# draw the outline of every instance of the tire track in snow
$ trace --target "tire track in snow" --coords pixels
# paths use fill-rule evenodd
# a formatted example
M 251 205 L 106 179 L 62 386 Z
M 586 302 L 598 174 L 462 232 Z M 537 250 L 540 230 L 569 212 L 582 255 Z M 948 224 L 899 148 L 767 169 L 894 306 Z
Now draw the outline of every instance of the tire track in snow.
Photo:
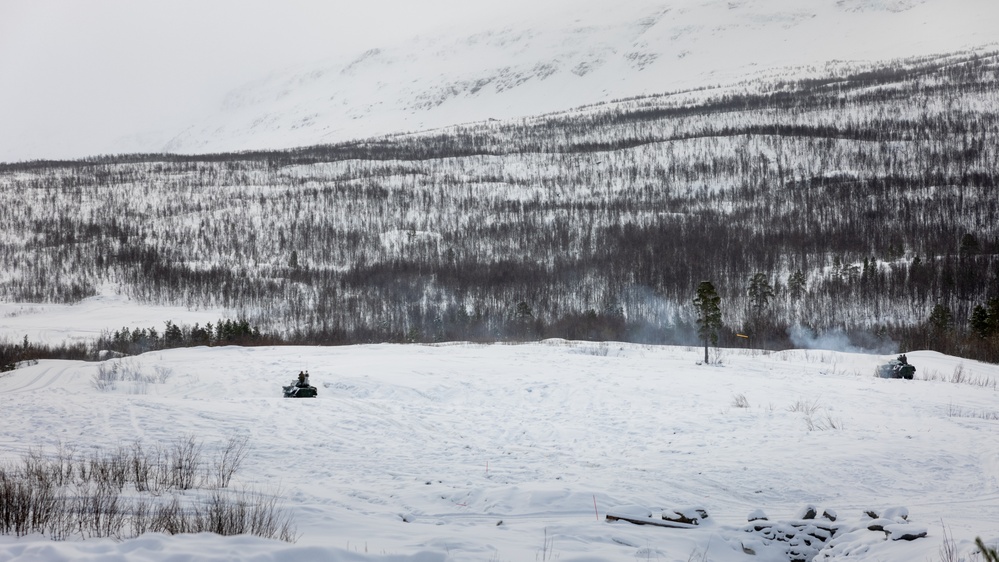
M 44 368 L 35 375 L 26 381 L 18 381 L 21 385 L 3 390 L 4 393 L 15 394 L 47 389 L 53 387 L 58 379 L 65 375 L 72 367 L 65 365 L 51 365 Z

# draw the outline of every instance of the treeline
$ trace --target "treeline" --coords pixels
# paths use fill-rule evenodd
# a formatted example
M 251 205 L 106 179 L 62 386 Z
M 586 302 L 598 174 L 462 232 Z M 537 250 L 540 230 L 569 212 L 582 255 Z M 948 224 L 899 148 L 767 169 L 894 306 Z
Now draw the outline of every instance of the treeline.
M 226 319 L 213 324 L 209 322 L 202 326 L 198 323 L 192 325 L 180 325 L 167 321 L 161 334 L 156 328 L 122 328 L 113 332 L 104 331 L 94 344 L 94 351 L 104 351 L 122 355 L 137 355 L 151 350 L 198 346 L 215 346 L 234 345 L 247 346 L 280 344 L 284 341 L 278 336 L 263 334 L 258 327 L 253 326 L 245 319 L 236 320 Z
M 994 297 L 984 304 L 976 304 L 967 327 L 956 321 L 950 308 L 944 305 L 935 306 L 926 321 L 916 326 L 899 327 L 897 331 L 900 342 L 908 349 L 932 349 L 949 354 L 966 357 L 970 357 L 994 363 L 999 363 L 999 298 Z
M 259 327 L 253 326 L 245 319 L 236 320 L 226 319 L 213 324 L 208 322 L 205 326 L 177 324 L 167 321 L 162 333 L 154 327 L 130 329 L 126 327 L 113 331 L 104 331 L 96 341 L 54 344 L 31 342 L 27 336 L 19 343 L 0 341 L 0 372 L 10 371 L 21 365 L 34 363 L 42 359 L 94 360 L 116 355 L 137 355 L 148 351 L 183 347 L 237 345 L 245 346 L 274 345 L 291 343 L 280 335 L 263 334 Z
M 38 162 L 0 167 L 0 270 L 10 272 L 0 286 L 0 298 L 13 301 L 76 302 L 111 284 L 140 302 L 226 309 L 259 327 L 262 341 L 314 343 L 531 339 L 545 337 L 695 344 L 691 294 L 700 281 L 712 280 L 723 300 L 723 345 L 751 344 L 774 348 L 793 347 L 795 326 L 818 333 L 838 329 L 874 347 L 928 347 L 999 362 L 990 338 L 975 327 L 999 292 L 999 97 L 999 59 L 989 53 L 929 58 L 843 72 L 821 79 L 748 84 L 724 92 L 638 98 L 548 116 L 288 151 L 197 156 L 133 155 L 64 163 Z M 105 348 L 129 353 L 163 343 L 164 334 L 121 332 L 102 338 Z M 182 341 L 218 345 L 217 324 L 179 335 Z M 938 306 L 950 311 L 945 337 L 934 337 L 928 320 Z
M 87 360 L 93 358 L 93 349 L 90 345 L 83 343 L 63 343 L 55 345 L 31 342 L 26 336 L 21 343 L 14 343 L 0 340 L 0 373 L 14 370 L 20 365 L 31 364 L 43 359 Z

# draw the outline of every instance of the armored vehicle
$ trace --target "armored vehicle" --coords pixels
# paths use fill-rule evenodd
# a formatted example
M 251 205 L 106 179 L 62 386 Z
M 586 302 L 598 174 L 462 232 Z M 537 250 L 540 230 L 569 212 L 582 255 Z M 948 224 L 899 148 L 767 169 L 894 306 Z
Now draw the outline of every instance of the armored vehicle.
M 890 360 L 888 364 L 882 365 L 878 368 L 878 376 L 882 378 L 891 378 L 912 380 L 916 369 L 914 366 L 908 363 L 906 356 L 903 354 L 896 359 Z
M 309 375 L 307 371 L 303 371 L 299 373 L 297 380 L 293 380 L 291 384 L 283 387 L 284 397 L 289 398 L 301 398 L 316 397 L 318 393 L 317 388 L 309 384 Z

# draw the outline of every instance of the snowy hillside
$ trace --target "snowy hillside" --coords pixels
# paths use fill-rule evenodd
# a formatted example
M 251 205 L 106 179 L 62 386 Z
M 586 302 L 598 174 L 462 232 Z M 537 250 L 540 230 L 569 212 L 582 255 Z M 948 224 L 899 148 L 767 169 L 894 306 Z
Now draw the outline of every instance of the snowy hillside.
M 104 51 L 85 61 L 86 73 L 75 66 L 63 82 L 47 74 L 40 51 L 70 41 L 85 54 L 93 37 L 78 37 L 72 25 L 57 33 L 43 23 L 33 34 L 46 38 L 44 45 L 18 44 L 11 33 L 0 47 L 0 69 L 18 87 L 2 95 L 13 97 L 0 108 L 0 161 L 83 157 L 102 153 L 167 152 L 197 153 L 249 149 L 273 149 L 340 141 L 388 133 L 428 129 L 472 121 L 517 118 L 625 97 L 728 83 L 764 74 L 801 75 L 832 61 L 879 61 L 955 51 L 999 43 L 999 5 L 989 0 L 668 0 L 586 1 L 551 0 L 511 7 L 503 17 L 484 7 L 488 19 L 440 13 L 441 25 L 398 29 L 386 40 L 388 16 L 357 24 L 371 29 L 372 42 L 359 40 L 357 48 L 341 45 L 326 51 L 312 43 L 293 53 L 294 29 L 251 30 L 255 43 L 271 47 L 247 53 L 242 61 L 226 39 L 233 31 L 227 19 L 204 21 L 193 32 L 178 23 L 177 33 L 217 36 L 219 42 L 205 47 L 216 50 L 197 57 L 178 45 L 174 59 L 161 44 L 145 45 L 143 35 L 108 27 L 107 37 L 156 59 L 137 59 L 124 68 Z M 257 76 L 254 82 L 236 81 L 234 67 L 252 67 L 259 58 L 259 66 L 238 76 Z M 148 40 L 177 41 L 179 35 L 154 29 Z M 340 33 L 335 16 L 328 31 L 332 43 Z M 317 25 L 301 23 L 301 35 L 315 34 Z M 189 20 L 221 16 L 200 10 Z M 274 53 L 291 53 L 283 60 Z M 150 68 L 163 67 L 161 76 Z
M 761 348 L 788 349 L 791 327 L 847 332 L 855 344 L 867 350 L 926 349 L 999 362 L 999 340 L 990 318 L 999 318 L 999 221 L 995 220 L 999 126 L 999 53 L 984 50 L 877 65 L 846 64 L 823 68 L 823 77 L 798 81 L 765 80 L 671 96 L 642 97 L 514 122 L 496 122 L 290 151 L 194 156 L 153 155 L 0 166 L 0 299 L 13 303 L 76 303 L 98 295 L 121 294 L 139 303 L 229 312 L 212 316 L 245 319 L 264 330 L 315 344 L 559 338 L 665 344 L 697 343 L 690 298 L 700 280 L 715 282 L 724 303 L 722 345 L 738 346 L 737 331 Z M 750 288 L 769 285 L 753 303 Z M 13 333 L 6 342 L 19 344 L 25 334 Z
M 469 35 L 464 29 L 451 36 L 426 36 L 366 52 L 345 63 L 278 74 L 233 91 L 217 113 L 180 134 L 166 145 L 167 152 L 198 153 L 248 149 L 280 148 L 332 142 L 396 132 L 428 129 L 472 121 L 524 117 L 614 99 L 728 83 L 762 74 L 778 73 L 799 75 L 832 60 L 883 60 L 947 52 L 999 41 L 999 33 L 987 22 L 999 20 L 999 6 L 995 2 L 927 0 L 826 0 L 803 3 L 789 0 L 683 2 L 656 0 L 639 0 L 623 3 L 592 2 L 540 13 L 520 14 Z
M 138 444 L 148 450 L 194 437 L 209 458 L 229 437 L 246 438 L 250 450 L 231 487 L 275 496 L 293 521 L 299 538 L 295 544 L 249 537 L 149 534 L 119 542 L 101 539 L 50 541 L 40 534 L 0 537 L 0 562 L 120 559 L 160 561 L 254 560 L 417 561 L 786 561 L 787 544 L 746 529 L 747 515 L 762 509 L 773 524 L 791 524 L 809 504 L 837 515 L 834 538 L 812 550 L 815 560 L 937 561 L 943 541 L 951 535 L 962 555 L 969 556 L 976 535 L 993 544 L 999 539 L 999 438 L 995 386 L 999 368 L 929 352 L 910 352 L 917 381 L 875 379 L 874 368 L 890 357 L 818 351 L 721 350 L 722 365 L 697 365 L 699 349 L 552 340 L 530 345 L 479 345 L 240 348 L 196 348 L 158 352 L 102 363 L 47 361 L 0 375 L 0 456 L 9 468 L 33 451 L 51 457 L 62 443 L 81 457 Z M 607 521 L 606 514 L 645 516 L 685 508 L 701 508 L 710 515 L 694 528 L 678 529 Z M 870 531 L 869 509 L 887 517 L 893 508 L 898 529 L 928 533 L 916 541 L 886 540 L 886 532 Z M 305 368 L 320 391 L 317 399 L 280 399 L 280 387 Z M 115 366 L 136 377 L 97 389 L 98 374 Z M 198 505 L 210 488 L 151 496 Z M 122 498 L 140 496 L 126 485 Z

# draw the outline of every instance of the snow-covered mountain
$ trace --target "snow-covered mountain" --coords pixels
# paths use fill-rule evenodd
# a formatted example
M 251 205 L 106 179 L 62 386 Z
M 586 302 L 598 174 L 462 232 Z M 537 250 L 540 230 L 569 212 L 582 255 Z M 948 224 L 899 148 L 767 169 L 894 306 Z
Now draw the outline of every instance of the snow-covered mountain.
M 807 71 L 832 60 L 881 60 L 957 50 L 999 40 L 999 31 L 986 22 L 999 21 L 999 6 L 995 2 L 932 0 L 717 0 L 705 2 L 639 0 L 624 3 L 596 2 L 549 14 L 523 14 L 506 22 L 497 22 L 480 31 L 456 30 L 451 34 L 419 37 L 388 47 L 369 50 L 349 60 L 273 75 L 232 91 L 214 115 L 177 135 L 164 148 L 171 152 L 203 152 L 290 147 L 440 127 L 470 121 L 519 118 L 618 98 L 680 90 L 730 82 L 763 73 Z
M 216 97 L 227 87 L 198 81 L 196 72 L 179 78 L 188 94 L 164 103 L 154 87 L 129 88 L 132 93 L 116 112 L 73 97 L 82 86 L 51 88 L 32 96 L 13 97 L 19 102 L 0 110 L 0 161 L 78 157 L 92 154 L 163 151 L 189 153 L 288 147 L 340 141 L 402 131 L 423 130 L 472 121 L 518 118 L 624 97 L 730 83 L 760 75 L 818 72 L 830 61 L 875 61 L 955 51 L 999 43 L 999 4 L 991 0 L 647 0 L 572 2 L 549 0 L 527 10 L 513 8 L 506 17 L 444 25 L 432 32 L 418 26 L 398 34 L 399 41 L 378 39 L 377 48 L 359 44 L 356 52 L 339 48 L 312 58 L 331 57 L 324 63 L 287 62 L 298 67 L 272 73 L 231 90 L 222 100 Z M 104 72 L 100 59 L 79 80 L 107 81 L 102 103 L 114 104 L 115 83 L 130 79 L 127 72 Z M 12 55 L 17 45 L 0 44 L 0 54 Z M 30 90 L 33 84 L 17 82 L 16 87 Z M 52 39 L 70 43 L 70 36 Z M 22 64 L 33 60 L 29 50 Z

